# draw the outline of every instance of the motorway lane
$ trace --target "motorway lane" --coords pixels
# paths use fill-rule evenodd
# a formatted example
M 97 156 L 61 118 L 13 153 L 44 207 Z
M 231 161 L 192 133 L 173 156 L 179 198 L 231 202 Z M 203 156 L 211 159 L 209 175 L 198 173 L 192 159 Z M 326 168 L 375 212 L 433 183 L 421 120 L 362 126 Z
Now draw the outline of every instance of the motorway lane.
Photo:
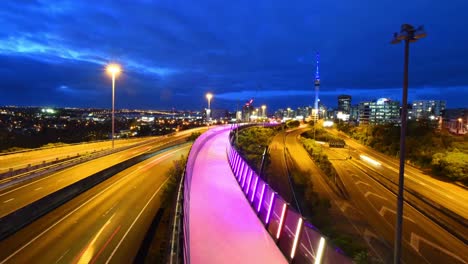
M 68 156 L 72 157 L 81 154 L 90 153 L 94 151 L 99 151 L 105 149 L 111 149 L 111 141 L 88 143 L 44 149 L 35 150 L 24 152 L 5 155 L 0 156 L 0 173 L 7 172 L 10 168 L 15 169 L 25 168 L 29 164 L 33 165 L 40 164 L 44 161 L 48 162 L 56 160 L 56 158 L 62 159 Z M 139 138 L 115 140 L 115 147 L 118 148 L 156 139 L 161 137 L 152 137 L 150 138 Z
M 377 231 L 379 236 L 387 241 L 381 245 L 382 249 L 393 244 L 395 219 L 396 215 L 395 211 L 396 196 L 368 175 L 372 173 L 375 174 L 382 169 L 381 166 L 373 166 L 362 160 L 356 159 L 356 152 L 352 152 L 353 159 L 345 160 L 349 153 L 347 149 L 337 149 L 325 147 L 323 149 L 336 169 L 345 185 L 353 205 L 361 211 L 367 220 Z M 445 262 L 450 263 L 463 263 L 468 261 L 468 257 L 465 253 L 467 249 L 466 245 L 405 202 L 403 257 L 406 263 L 424 262 L 431 263 Z M 295 138 L 305 130 L 296 130 L 289 135 L 286 140 L 288 147 L 301 145 Z M 375 234 L 367 231 L 366 240 L 370 243 L 377 243 Z M 299 153 L 298 148 L 291 153 Z M 374 175 L 375 178 L 381 175 Z M 389 255 L 384 258 L 392 257 Z
M 0 242 L 0 264 L 9 263 L 132 263 L 135 256 L 150 224 L 160 205 L 160 197 L 162 190 L 168 179 L 166 173 L 173 164 L 173 160 L 179 160 L 182 155 L 186 156 L 189 150 L 189 144 L 162 153 L 117 174 L 39 219 L 8 238 Z
M 468 219 L 468 191 L 465 189 L 449 182 L 440 181 L 425 174 L 416 168 L 406 164 L 405 169 L 405 189 L 411 188 L 412 190 L 416 191 L 425 197 L 443 206 L 453 212 L 461 216 L 465 219 Z M 352 139 L 339 133 L 334 130 L 327 130 L 338 136 L 339 135 L 345 140 L 346 144 L 358 152 L 366 155 L 374 159 L 382 164 L 379 170 L 391 179 L 394 183 L 398 183 L 399 164 L 399 160 L 380 153 L 368 147 L 364 146 Z
M 185 132 L 175 136 L 163 139 L 164 140 L 155 141 L 106 156 L 86 162 L 77 165 L 54 173 L 43 177 L 35 178 L 30 181 L 23 182 L 19 185 L 15 185 L 0 191 L 0 217 L 4 216 L 47 195 L 111 166 L 117 164 L 151 150 L 169 142 L 176 142 L 188 136 Z
M 366 212 L 366 217 L 370 223 L 379 228 L 379 234 L 387 240 L 391 245 L 394 237 L 394 228 L 396 216 L 396 196 L 371 177 L 370 174 L 375 174 L 375 172 L 366 168 L 361 161 L 356 159 L 346 160 L 342 159 L 347 155 L 347 150 L 339 149 L 341 150 L 324 148 L 332 163 L 339 174 L 355 205 Z M 423 261 L 427 263 L 466 263 L 468 260 L 466 253 L 466 245 L 454 237 L 452 235 L 423 215 L 417 210 L 405 202 L 404 216 L 403 221 L 403 238 L 404 242 L 403 259 L 408 263 L 414 263 L 415 254 L 421 255 L 419 262 Z

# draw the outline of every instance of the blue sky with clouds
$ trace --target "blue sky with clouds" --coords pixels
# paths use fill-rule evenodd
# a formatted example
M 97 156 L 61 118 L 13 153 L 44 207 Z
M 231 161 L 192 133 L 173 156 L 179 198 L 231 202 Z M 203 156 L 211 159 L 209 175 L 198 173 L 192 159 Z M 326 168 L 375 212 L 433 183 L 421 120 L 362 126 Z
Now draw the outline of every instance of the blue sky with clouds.
M 178 0 L 67 1 L 53 0 L 6 0 L 0 2 L 0 105 L 24 105 L 94 107 L 110 108 L 111 82 L 104 69 L 108 62 L 119 62 L 125 71 L 117 80 L 117 108 L 178 109 L 200 109 L 206 105 L 205 92 L 214 92 L 213 107 L 235 109 L 237 104 L 254 98 L 256 104 L 266 104 L 272 108 L 312 105 L 314 100 L 313 87 L 316 50 L 321 54 L 321 101 L 333 108 L 340 93 L 353 95 L 353 103 L 384 97 L 400 100 L 403 63 L 403 45 L 389 45 L 393 32 L 398 31 L 402 23 L 424 24 L 429 36 L 411 45 L 410 78 L 409 99 L 446 99 L 449 107 L 468 107 L 468 31 L 465 17 L 468 4 L 465 0 L 438 1 L 432 0 L 357 0 L 237 1 L 202 0 L 198 1 Z

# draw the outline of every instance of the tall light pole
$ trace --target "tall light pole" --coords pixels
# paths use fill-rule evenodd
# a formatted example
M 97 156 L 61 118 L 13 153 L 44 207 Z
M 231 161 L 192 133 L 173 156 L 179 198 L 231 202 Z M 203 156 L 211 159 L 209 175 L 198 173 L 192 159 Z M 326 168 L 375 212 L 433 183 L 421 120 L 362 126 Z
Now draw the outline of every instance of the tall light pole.
M 266 112 L 266 105 L 263 105 L 261 106 L 262 110 L 262 115 L 263 127 L 265 126 Z
M 394 33 L 394 38 L 391 42 L 391 44 L 395 44 L 405 41 L 404 66 L 403 88 L 402 99 L 401 125 L 400 138 L 400 154 L 399 179 L 397 205 L 397 211 L 395 231 L 394 252 L 394 264 L 400 263 L 401 259 L 402 224 L 403 212 L 403 207 L 404 177 L 405 155 L 405 141 L 407 125 L 407 105 L 408 83 L 409 46 L 409 42 L 416 42 L 417 40 L 426 36 L 426 34 L 422 26 L 421 26 L 416 29 L 411 25 L 407 24 L 403 24 L 401 27 L 400 33 Z
M 208 106 L 207 117 L 207 121 L 211 120 L 211 109 L 210 104 L 212 97 L 213 99 L 213 94 L 209 93 L 208 94 L 207 92 L 206 97 L 208 101 Z
M 114 149 L 114 140 L 115 122 L 115 81 L 116 75 L 118 75 L 121 71 L 121 67 L 117 64 L 109 64 L 106 69 L 109 74 L 111 74 L 112 78 L 112 149 Z

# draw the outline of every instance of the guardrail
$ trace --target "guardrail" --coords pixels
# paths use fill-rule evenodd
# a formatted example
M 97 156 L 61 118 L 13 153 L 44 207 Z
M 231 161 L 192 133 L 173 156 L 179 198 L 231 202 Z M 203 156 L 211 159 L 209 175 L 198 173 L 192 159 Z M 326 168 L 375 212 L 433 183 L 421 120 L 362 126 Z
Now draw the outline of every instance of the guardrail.
M 257 174 L 238 153 L 232 145 L 232 140 L 227 149 L 227 155 L 232 171 L 252 208 L 257 214 L 260 220 L 277 244 L 281 251 L 289 261 L 296 263 L 352 263 L 351 259 L 343 254 L 341 250 L 330 245 L 327 241 L 328 239 L 320 233 L 318 229 L 309 222 L 299 213 L 294 209 Z

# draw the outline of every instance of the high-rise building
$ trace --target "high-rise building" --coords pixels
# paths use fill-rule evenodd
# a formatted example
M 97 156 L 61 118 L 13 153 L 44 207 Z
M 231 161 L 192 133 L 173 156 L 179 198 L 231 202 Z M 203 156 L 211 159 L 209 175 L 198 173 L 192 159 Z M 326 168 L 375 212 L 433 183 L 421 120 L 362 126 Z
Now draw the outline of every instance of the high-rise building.
M 349 95 L 341 95 L 339 96 L 338 97 L 338 111 L 341 111 L 346 114 L 351 114 L 351 98 L 353 98 Z
M 254 106 L 253 105 L 253 99 L 248 100 L 250 101 L 245 102 L 247 103 L 242 107 L 242 120 L 245 122 L 250 122 L 250 118 L 255 110 Z
M 363 101 L 365 102 L 360 102 L 358 106 L 358 121 L 360 125 L 367 125 L 369 124 L 370 114 L 370 106 L 371 102 L 369 101 Z
M 363 102 L 359 103 L 359 124 L 365 125 L 370 124 L 372 125 L 390 123 L 398 123 L 400 118 L 400 106 L 398 101 L 394 101 L 384 98 L 380 98 L 380 99 L 372 101 Z
M 446 106 L 446 101 L 440 100 L 416 100 L 412 102 L 411 107 L 412 107 L 411 114 L 409 114 L 410 118 L 415 119 L 427 119 L 431 117 L 431 116 L 435 117 L 439 117 L 443 115 L 443 111 L 445 110 Z

